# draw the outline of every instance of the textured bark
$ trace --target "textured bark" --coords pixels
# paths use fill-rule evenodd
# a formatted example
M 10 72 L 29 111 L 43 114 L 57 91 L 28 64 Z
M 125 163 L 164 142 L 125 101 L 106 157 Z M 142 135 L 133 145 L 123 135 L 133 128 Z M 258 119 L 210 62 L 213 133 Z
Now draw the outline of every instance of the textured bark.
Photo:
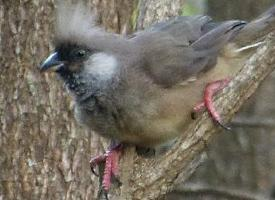
M 96 188 L 91 185 L 97 185 L 94 178 L 90 178 L 88 161 L 90 154 L 97 149 L 97 138 L 77 125 L 73 119 L 72 110 L 67 95 L 63 95 L 63 89 L 53 76 L 40 74 L 37 66 L 48 53 L 51 48 L 50 42 L 53 34 L 53 13 L 54 4 L 50 1 L 4 1 L 0 3 L 1 43 L 1 72 L 0 83 L 1 87 L 0 102 L 1 123 L 0 132 L 0 155 L 1 159 L 0 176 L 1 182 L 0 187 L 1 198 L 6 199 L 76 199 L 80 197 L 92 197 Z
M 1 90 L 0 97 L 0 198 L 5 199 L 93 199 L 97 196 L 98 184 L 97 178 L 91 175 L 88 162 L 91 155 L 95 155 L 103 149 L 101 139 L 89 131 L 82 128 L 74 121 L 70 100 L 54 76 L 49 74 L 41 75 L 36 67 L 52 48 L 51 43 L 53 31 L 54 4 L 52 0 L 42 1 L 4 1 L 0 2 L 0 68 L 1 72 L 0 79 Z M 136 156 L 133 148 L 125 150 L 121 163 L 122 167 L 120 179 L 122 183 L 121 188 L 113 188 L 110 194 L 110 199 L 158 199 L 173 188 L 174 184 L 180 180 L 185 179 L 195 170 L 204 154 L 201 154 L 207 142 L 217 129 L 205 114 L 194 124 L 190 125 L 188 136 L 183 142 L 178 142 L 173 149 L 163 156 L 155 159 L 144 159 Z M 234 80 L 231 88 L 226 90 L 218 101 L 218 105 L 226 104 L 225 109 L 220 110 L 226 117 L 230 117 L 264 77 L 272 69 L 269 65 L 273 64 L 273 58 L 269 55 L 274 52 L 274 43 L 272 38 L 272 42 L 265 45 L 258 52 L 248 63 L 245 69 Z M 130 31 L 129 19 L 133 14 L 135 7 L 127 1 L 89 1 L 89 5 L 94 5 L 99 15 L 99 21 L 109 26 L 109 30 L 113 30 L 124 33 Z M 175 15 L 179 12 L 182 1 L 153 1 L 148 1 L 147 8 L 155 8 L 145 12 L 143 19 L 140 23 L 146 26 L 154 20 L 158 20 L 167 13 Z M 169 5 L 167 10 L 159 14 L 155 14 L 160 5 Z M 123 2 L 123 12 L 116 6 Z M 109 24 L 109 18 L 114 20 Z M 262 66 L 256 69 L 257 64 Z
M 98 179 L 91 174 L 89 166 L 90 156 L 98 154 L 103 149 L 101 139 L 89 131 L 81 127 L 75 122 L 69 97 L 64 91 L 61 84 L 54 75 L 46 74 L 41 75 L 37 66 L 49 53 L 52 48 L 51 42 L 54 34 L 54 12 L 55 2 L 51 0 L 10 1 L 6 0 L 0 1 L 0 119 L 0 199 L 95 199 L 98 189 Z M 92 1 L 86 2 L 89 6 L 93 5 L 99 16 L 100 21 L 110 29 L 119 32 L 130 31 L 129 20 L 135 4 L 131 0 L 111 1 Z
M 125 34 L 132 32 L 134 27 L 134 23 L 133 21 L 135 16 L 135 12 L 137 8 L 138 0 L 93 0 L 92 2 L 92 6 L 94 9 L 95 13 L 97 13 L 99 23 L 103 25 L 109 30 L 115 32 Z
M 185 186 L 181 188 L 179 187 L 178 186 L 177 191 L 167 195 L 167 200 L 175 200 L 182 199 L 195 200 L 199 199 L 208 200 L 256 200 L 269 200 L 271 199 L 263 195 L 257 194 L 253 192 L 249 193 L 241 190 L 232 190 L 227 188 L 219 187 L 214 187 L 214 188 L 197 185 L 188 185 L 190 186 L 185 185 Z
M 140 0 L 138 6 L 139 11 L 137 25 L 137 29 L 142 29 L 149 26 L 150 25 L 154 22 L 157 22 L 168 18 L 173 16 L 177 16 L 181 14 L 182 8 L 185 1 L 186 0 L 176 0 L 172 1 L 168 0 L 149 0 L 151 1 L 144 0 Z

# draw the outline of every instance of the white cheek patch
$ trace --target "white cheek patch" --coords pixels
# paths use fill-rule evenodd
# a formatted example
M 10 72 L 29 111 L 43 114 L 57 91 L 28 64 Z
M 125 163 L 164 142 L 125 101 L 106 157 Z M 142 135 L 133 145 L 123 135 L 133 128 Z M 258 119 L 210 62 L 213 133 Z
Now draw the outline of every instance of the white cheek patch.
M 106 54 L 107 53 L 94 53 L 85 63 L 85 72 L 88 73 L 92 74 L 98 77 L 99 80 L 108 80 L 113 77 L 117 69 L 118 65 L 116 58 L 114 56 Z

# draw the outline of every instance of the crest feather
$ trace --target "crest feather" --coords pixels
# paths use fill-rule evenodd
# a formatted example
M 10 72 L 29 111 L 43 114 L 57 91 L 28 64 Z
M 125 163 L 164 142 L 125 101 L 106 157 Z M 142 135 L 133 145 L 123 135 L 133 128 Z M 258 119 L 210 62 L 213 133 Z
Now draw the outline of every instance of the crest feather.
M 92 33 L 99 32 L 101 31 L 100 28 L 96 27 L 95 18 L 92 14 L 90 9 L 82 3 L 79 3 L 75 4 L 63 1 L 59 1 L 59 3 L 57 9 L 56 30 L 56 40 L 59 41 L 69 40 L 69 41 L 73 40 L 76 41 L 78 37 L 79 38 L 85 38 Z

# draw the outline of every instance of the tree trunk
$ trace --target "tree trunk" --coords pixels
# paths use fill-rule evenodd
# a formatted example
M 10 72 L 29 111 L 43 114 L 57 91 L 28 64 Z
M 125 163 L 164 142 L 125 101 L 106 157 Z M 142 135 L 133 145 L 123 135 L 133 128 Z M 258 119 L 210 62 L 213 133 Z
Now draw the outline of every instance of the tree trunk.
M 52 49 L 54 4 L 51 0 L 43 1 L 1 1 L 0 8 L 0 35 L 1 71 L 0 82 L 1 86 L 0 101 L 0 156 L 1 160 L 0 175 L 1 182 L 0 191 L 2 199 L 93 199 L 97 196 L 98 186 L 98 179 L 91 174 L 89 164 L 90 155 L 96 155 L 102 150 L 105 143 L 97 136 L 76 124 L 68 95 L 64 94 L 60 83 L 51 74 L 41 75 L 37 67 L 39 64 Z M 110 199 L 159 199 L 172 189 L 175 183 L 180 180 L 185 179 L 193 172 L 200 163 L 202 152 L 207 142 L 217 129 L 204 114 L 196 124 L 192 124 L 189 129 L 188 138 L 180 142 L 164 156 L 154 159 L 145 159 L 137 157 L 132 148 L 126 149 L 121 162 L 122 167 L 120 178 L 123 185 L 119 188 L 113 188 L 110 192 Z M 130 31 L 135 24 L 144 27 L 156 20 L 179 13 L 183 1 L 177 0 L 172 2 L 167 0 L 155 1 L 141 1 L 137 2 L 123 0 L 111 1 L 106 0 L 98 1 L 94 0 L 89 2 L 100 16 L 99 21 L 108 26 L 109 30 L 125 33 Z M 223 108 L 225 114 L 232 115 L 248 95 L 250 95 L 258 84 L 268 73 L 271 69 L 269 65 L 275 61 L 269 55 L 274 52 L 274 38 L 270 38 L 270 45 L 263 46 L 247 66 L 246 70 L 236 78 L 233 87 L 228 92 L 231 102 L 223 101 L 226 105 L 233 108 L 229 111 Z M 218 102 L 220 103 L 227 98 L 223 94 Z M 264 63 L 260 69 L 256 68 L 258 63 Z M 241 80 L 248 80 L 243 84 Z M 247 89 L 241 91 L 240 87 Z M 267 55 L 261 57 L 261 53 Z M 251 74 L 247 75 L 247 69 Z M 239 103 L 235 104 L 237 98 Z M 158 8 L 162 8 L 160 13 Z
M 98 179 L 91 174 L 89 164 L 90 156 L 98 154 L 103 149 L 101 140 L 89 130 L 80 127 L 74 120 L 72 108 L 68 95 L 63 92 L 62 84 L 51 74 L 41 75 L 38 69 L 39 64 L 49 53 L 52 48 L 52 42 L 54 31 L 54 12 L 55 4 L 51 0 L 32 1 L 0 0 L 0 78 L 1 91 L 0 98 L 0 199 L 95 199 L 98 189 Z M 134 0 L 107 0 L 99 1 L 95 0 L 86 3 L 94 6 L 94 10 L 99 14 L 99 20 L 111 30 L 118 32 L 131 32 L 130 19 L 136 4 Z

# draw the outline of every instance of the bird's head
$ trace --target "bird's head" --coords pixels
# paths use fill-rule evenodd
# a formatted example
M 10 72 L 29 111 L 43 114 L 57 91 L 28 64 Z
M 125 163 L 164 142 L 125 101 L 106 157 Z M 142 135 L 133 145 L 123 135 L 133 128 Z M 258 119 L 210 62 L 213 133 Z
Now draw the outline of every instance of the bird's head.
M 64 5 L 64 3 L 58 6 L 56 29 L 56 33 L 54 43 L 55 48 L 52 54 L 41 64 L 40 69 L 42 72 L 49 71 L 54 71 L 63 79 L 68 90 L 73 96 L 79 99 L 85 99 L 97 92 L 109 86 L 119 70 L 119 66 L 117 58 L 112 53 L 111 48 L 109 48 L 113 36 L 96 27 L 93 23 L 93 18 L 88 10 L 83 5 L 79 4 L 77 6 L 69 5 Z

